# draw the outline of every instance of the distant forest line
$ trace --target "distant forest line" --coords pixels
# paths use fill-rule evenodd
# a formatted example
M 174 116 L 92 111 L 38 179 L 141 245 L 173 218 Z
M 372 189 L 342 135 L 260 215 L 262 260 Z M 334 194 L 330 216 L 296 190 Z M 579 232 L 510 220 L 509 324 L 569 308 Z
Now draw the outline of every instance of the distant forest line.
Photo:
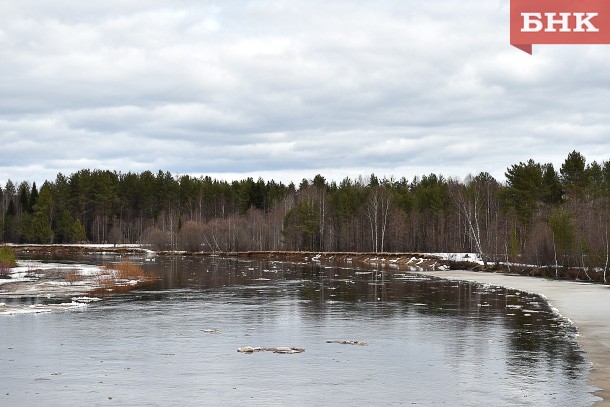
M 295 185 L 249 178 L 230 182 L 205 177 L 175 176 L 167 172 L 126 173 L 84 169 L 68 176 L 62 174 L 40 186 L 26 181 L 16 184 L 9 180 L 0 190 L 0 229 L 3 241 L 18 243 L 139 243 L 153 245 L 154 249 L 216 252 L 278 250 L 396 252 L 478 252 L 487 262 L 517 262 L 541 266 L 594 268 L 608 270 L 610 214 L 610 161 L 587 163 L 583 154 L 573 150 L 557 171 L 552 165 L 531 160 L 512 165 L 506 171 L 506 182 L 501 183 L 485 172 L 459 180 L 433 174 L 407 179 L 379 178 L 374 175 L 329 183 L 321 174 Z

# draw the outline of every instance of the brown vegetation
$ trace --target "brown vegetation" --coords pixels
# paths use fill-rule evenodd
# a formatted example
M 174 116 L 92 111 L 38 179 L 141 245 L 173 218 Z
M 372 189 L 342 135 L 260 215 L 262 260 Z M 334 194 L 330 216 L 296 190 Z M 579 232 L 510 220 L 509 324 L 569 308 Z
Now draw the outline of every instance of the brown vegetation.
M 79 270 L 70 270 L 65 273 L 64 274 L 64 279 L 71 285 L 80 282 L 84 280 L 84 277 L 77 271 Z
M 119 263 L 110 265 L 107 264 L 103 266 L 108 269 L 116 272 L 115 274 L 118 279 L 134 281 L 145 281 L 149 279 L 149 275 L 145 272 L 141 266 L 135 263 L 128 260 L 123 260 Z
M 153 283 L 156 279 L 155 277 L 145 271 L 140 265 L 128 260 L 123 260 L 119 263 L 115 264 L 106 264 L 103 266 L 105 271 L 96 276 L 96 285 L 99 287 L 92 291 L 91 294 L 98 295 L 105 295 L 111 293 L 123 293 L 131 291 Z

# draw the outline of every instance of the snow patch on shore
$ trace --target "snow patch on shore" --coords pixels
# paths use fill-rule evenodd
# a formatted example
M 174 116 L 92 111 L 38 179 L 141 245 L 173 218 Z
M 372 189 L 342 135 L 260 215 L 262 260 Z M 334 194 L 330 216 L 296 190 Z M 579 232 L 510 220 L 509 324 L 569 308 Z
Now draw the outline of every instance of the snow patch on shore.
M 429 253 L 430 255 L 435 256 L 441 259 L 446 261 L 467 262 L 475 263 L 480 264 L 484 264 L 482 259 L 480 255 L 476 253 Z
M 87 307 L 86 303 L 72 301 L 68 303 L 51 304 L 21 305 L 7 305 L 4 303 L 0 303 L 0 315 L 34 314 L 45 313 L 56 311 L 64 311 L 80 309 Z
M 97 274 L 104 269 L 100 266 L 82 264 L 52 263 L 33 260 L 19 260 L 16 267 L 12 268 L 10 272 L 11 276 L 16 277 L 33 273 L 37 271 L 45 271 L 54 270 L 59 272 L 74 271 L 78 271 L 79 274 L 84 275 L 93 275 Z

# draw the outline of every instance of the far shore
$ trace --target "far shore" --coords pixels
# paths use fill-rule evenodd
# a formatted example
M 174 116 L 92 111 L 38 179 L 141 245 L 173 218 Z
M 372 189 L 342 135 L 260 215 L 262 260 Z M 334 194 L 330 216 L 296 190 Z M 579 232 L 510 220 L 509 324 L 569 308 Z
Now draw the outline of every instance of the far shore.
M 417 271 L 418 274 L 454 280 L 468 281 L 504 287 L 538 294 L 544 296 L 553 307 L 564 317 L 568 319 L 575 325 L 579 332 L 578 342 L 587 354 L 589 360 L 592 364 L 589 382 L 599 389 L 593 394 L 604 399 L 594 404 L 601 406 L 610 406 L 610 286 L 572 281 L 565 281 L 495 273 L 447 270 L 445 271 Z

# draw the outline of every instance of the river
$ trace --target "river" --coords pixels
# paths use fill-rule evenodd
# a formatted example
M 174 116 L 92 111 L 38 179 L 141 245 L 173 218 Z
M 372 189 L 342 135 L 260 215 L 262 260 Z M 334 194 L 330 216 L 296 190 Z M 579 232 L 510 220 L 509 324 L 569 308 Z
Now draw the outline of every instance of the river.
M 155 286 L 109 297 L 74 311 L 0 317 L 0 405 L 5 406 L 287 406 L 457 405 L 590 406 L 596 400 L 587 381 L 590 366 L 575 339 L 576 331 L 538 296 L 466 282 L 454 282 L 393 271 L 370 271 L 308 263 L 303 264 L 216 257 L 157 257 L 152 261 L 134 257 L 146 270 L 161 277 Z M 306 349 L 302 354 L 238 353 L 237 348 L 246 346 L 261 347 L 293 346 Z M 94 265 L 110 259 L 90 256 L 77 261 Z M 366 346 L 330 343 L 331 339 L 366 342 Z M 22 299 L 10 301 L 53 302 L 61 299 Z

